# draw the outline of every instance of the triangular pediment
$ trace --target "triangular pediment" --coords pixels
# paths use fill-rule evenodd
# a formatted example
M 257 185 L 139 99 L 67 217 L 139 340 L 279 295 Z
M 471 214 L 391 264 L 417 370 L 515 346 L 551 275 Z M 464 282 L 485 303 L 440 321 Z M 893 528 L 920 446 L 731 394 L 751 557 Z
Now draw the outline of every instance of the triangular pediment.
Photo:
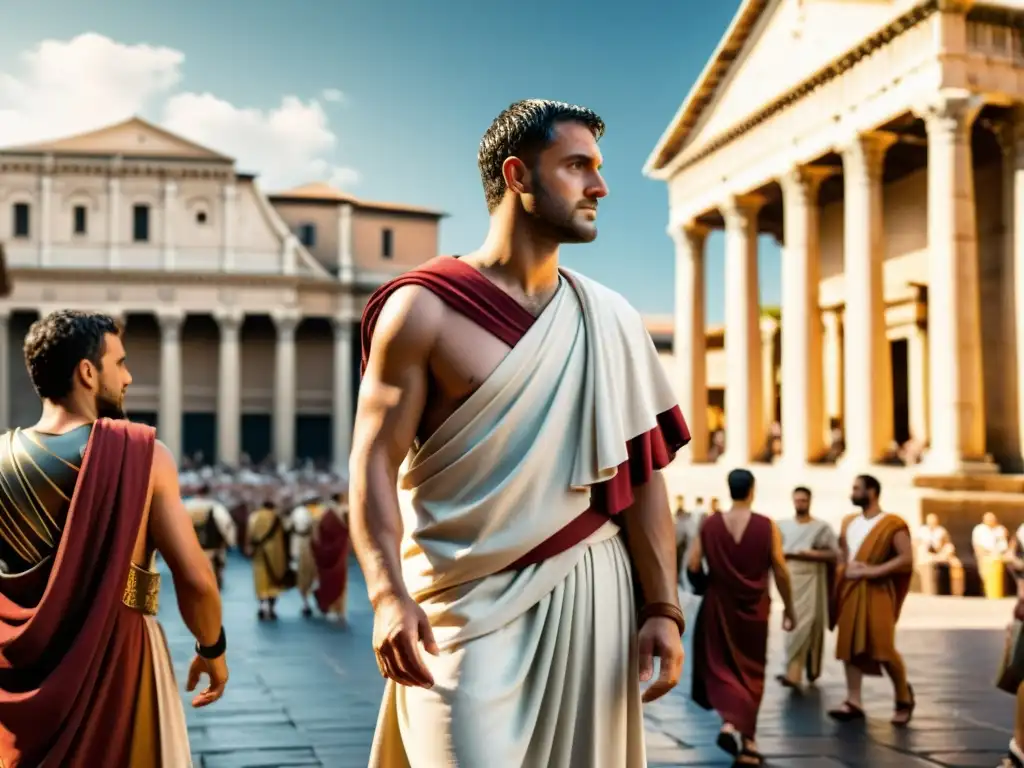
M 5 149 L 6 152 L 51 153 L 57 155 L 83 155 L 174 158 L 226 162 L 234 162 L 230 158 L 163 129 L 139 117 L 133 117 L 124 121 L 72 136 Z
M 717 60 L 710 63 L 655 153 L 696 149 L 730 130 L 841 57 L 916 5 L 918 0 L 744 0 L 730 28 L 715 54 Z M 659 167 L 671 159 L 663 156 L 658 163 L 652 156 L 652 166 Z M 685 133 L 680 144 L 679 132 Z

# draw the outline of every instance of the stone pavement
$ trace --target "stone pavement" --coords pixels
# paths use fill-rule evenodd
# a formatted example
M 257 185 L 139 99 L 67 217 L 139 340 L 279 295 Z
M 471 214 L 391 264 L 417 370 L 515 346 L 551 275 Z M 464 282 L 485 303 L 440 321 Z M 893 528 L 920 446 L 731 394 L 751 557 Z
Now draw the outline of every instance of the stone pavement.
M 372 620 L 358 568 L 353 563 L 349 629 L 318 620 L 302 620 L 294 591 L 279 603 L 277 624 L 258 623 L 247 562 L 237 556 L 230 561 L 224 595 L 231 678 L 225 698 L 203 711 L 185 705 L 196 768 L 268 768 L 272 766 L 324 766 L 328 768 L 362 768 L 366 763 L 383 685 L 370 651 Z M 834 660 L 816 689 L 794 697 L 769 680 L 759 723 L 759 742 L 771 765 L 786 768 L 922 768 L 926 766 L 997 766 L 1010 736 L 1014 700 L 992 687 L 1002 638 L 999 627 L 1009 618 L 1009 605 L 911 597 L 900 638 L 919 702 L 912 727 L 903 731 L 890 727 L 891 689 L 886 681 L 866 681 L 867 725 L 838 726 L 823 713 L 843 698 L 842 672 Z M 713 745 L 719 722 L 687 700 L 688 678 L 674 693 L 646 708 L 649 760 L 652 766 L 728 766 L 731 762 Z M 180 682 L 184 682 L 193 642 L 179 619 L 169 577 L 165 579 L 161 613 Z M 772 633 L 772 676 L 777 672 L 782 630 Z M 986 628 L 940 629 L 947 620 L 951 624 Z

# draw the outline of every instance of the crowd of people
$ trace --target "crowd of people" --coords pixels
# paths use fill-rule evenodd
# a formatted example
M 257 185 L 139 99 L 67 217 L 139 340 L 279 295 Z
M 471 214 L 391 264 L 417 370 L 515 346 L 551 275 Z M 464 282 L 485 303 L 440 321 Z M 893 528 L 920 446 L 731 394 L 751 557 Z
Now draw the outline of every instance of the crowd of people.
M 277 620 L 276 603 L 282 593 L 295 588 L 302 599 L 302 616 L 313 617 L 311 598 L 322 615 L 343 625 L 346 621 L 347 573 L 349 550 L 347 485 L 343 478 L 310 465 L 291 471 L 278 471 L 268 467 L 233 470 L 201 465 L 195 458 L 181 474 L 182 495 L 200 543 L 222 587 L 227 552 L 236 548 L 250 559 L 260 621 Z
M 847 686 L 846 700 L 827 714 L 839 722 L 863 721 L 862 684 L 864 676 L 888 675 L 894 688 L 893 726 L 909 724 L 917 702 L 895 642 L 895 630 L 915 569 L 958 562 L 949 535 L 933 513 L 914 535 L 900 516 L 884 512 L 880 504 L 881 484 L 870 474 L 856 478 L 850 501 L 862 511 L 845 517 L 838 533 L 826 522 L 811 516 L 812 491 L 802 486 L 792 491 L 793 517 L 775 522 L 752 511 L 755 487 L 752 473 L 739 468 L 729 474 L 730 509 L 719 511 L 704 510 L 702 498 L 688 511 L 681 495 L 675 501 L 677 560 L 681 590 L 702 596 L 693 637 L 693 700 L 704 708 L 716 711 L 723 721 L 718 743 L 743 763 L 760 764 L 754 733 L 765 683 L 771 576 L 784 604 L 785 655 L 776 682 L 795 691 L 821 677 L 826 631 L 836 630 L 836 658 L 843 663 Z M 1006 759 L 1007 766 L 1022 766 L 1024 737 L 1024 639 L 1021 632 L 1024 609 L 1024 525 L 1011 539 L 991 512 L 973 530 L 972 540 L 979 563 L 992 563 L 1009 570 L 1018 582 L 1018 599 L 999 670 L 998 687 L 1017 698 L 1015 731 Z

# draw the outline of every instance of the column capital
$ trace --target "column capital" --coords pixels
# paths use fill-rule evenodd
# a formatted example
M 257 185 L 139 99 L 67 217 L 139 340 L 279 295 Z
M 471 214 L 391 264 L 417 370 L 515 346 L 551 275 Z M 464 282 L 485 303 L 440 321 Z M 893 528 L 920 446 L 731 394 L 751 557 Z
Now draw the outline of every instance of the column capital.
M 800 165 L 791 169 L 780 178 L 780 185 L 786 198 L 796 193 L 800 198 L 814 201 L 822 183 L 827 179 L 840 172 L 840 169 L 830 166 L 806 165 Z
M 213 316 L 222 331 L 238 331 L 244 323 L 245 319 L 245 312 L 241 308 L 235 307 L 220 307 L 213 311 Z
M 727 227 L 738 225 L 743 226 L 752 219 L 756 219 L 758 213 L 767 201 L 764 196 L 756 194 L 731 195 L 721 204 L 720 209 Z
M 985 96 L 963 89 L 943 89 L 936 93 L 922 99 L 911 108 L 912 113 L 924 120 L 930 141 L 944 134 L 959 134 L 966 136 L 986 102 Z
M 701 249 L 712 228 L 695 220 L 692 220 L 682 224 L 670 224 L 667 231 L 677 248 L 686 247 L 696 250 Z
M 759 320 L 759 324 L 763 341 L 770 341 L 778 331 L 781 325 L 780 321 L 771 315 L 762 315 Z
M 822 308 L 821 313 L 822 323 L 826 329 L 842 327 L 842 310 L 838 307 L 831 307 L 829 308 Z
M 162 332 L 166 334 L 174 334 L 180 329 L 186 318 L 186 314 L 182 309 L 176 308 L 161 308 L 156 310 L 155 315 Z
M 880 176 L 884 167 L 885 156 L 889 148 L 898 141 L 898 136 L 894 133 L 879 131 L 858 133 L 850 137 L 839 147 L 844 163 L 844 176 L 852 176 L 862 172 L 868 179 Z
M 277 329 L 279 337 L 291 337 L 303 319 L 300 312 L 296 309 L 288 308 L 281 308 L 271 311 L 271 317 Z

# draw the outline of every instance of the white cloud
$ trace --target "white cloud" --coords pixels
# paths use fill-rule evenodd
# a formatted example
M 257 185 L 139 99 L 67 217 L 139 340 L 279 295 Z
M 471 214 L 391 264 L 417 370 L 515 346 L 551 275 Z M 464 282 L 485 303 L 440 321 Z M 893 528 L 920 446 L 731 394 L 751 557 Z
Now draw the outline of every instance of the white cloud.
M 327 88 L 322 91 L 321 96 L 324 101 L 331 102 L 344 102 L 344 96 L 343 92 L 335 88 Z
M 46 40 L 22 54 L 20 72 L 0 72 L 0 146 L 34 142 L 90 130 L 137 114 L 150 117 L 169 130 L 236 159 L 239 170 L 258 173 L 264 188 L 275 189 L 321 179 L 349 188 L 359 180 L 356 171 L 336 164 L 334 155 L 337 139 L 320 102 L 286 94 L 277 106 L 267 110 L 239 107 L 212 94 L 178 91 L 185 54 L 168 47 L 123 44 L 93 32 L 66 41 Z M 344 97 L 339 90 L 329 89 L 320 94 L 323 101 L 337 101 Z

